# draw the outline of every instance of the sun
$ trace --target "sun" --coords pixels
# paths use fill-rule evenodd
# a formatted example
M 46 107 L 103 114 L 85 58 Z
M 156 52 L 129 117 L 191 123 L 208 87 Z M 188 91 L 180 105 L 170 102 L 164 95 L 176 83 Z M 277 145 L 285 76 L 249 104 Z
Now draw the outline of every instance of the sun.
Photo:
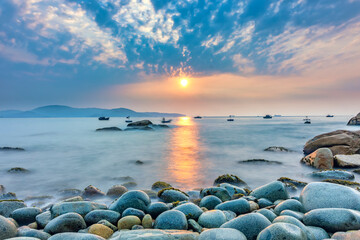
M 185 79 L 181 79 L 180 83 L 182 87 L 187 87 L 188 83 L 189 83 L 187 79 L 183 78 Z

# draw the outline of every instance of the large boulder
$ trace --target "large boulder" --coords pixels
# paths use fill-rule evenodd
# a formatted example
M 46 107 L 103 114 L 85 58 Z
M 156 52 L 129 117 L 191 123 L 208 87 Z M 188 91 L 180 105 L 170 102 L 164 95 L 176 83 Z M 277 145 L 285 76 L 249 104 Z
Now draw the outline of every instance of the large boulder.
M 360 113 L 357 114 L 357 115 L 353 117 L 348 121 L 347 125 L 360 125 Z
M 335 155 L 334 159 L 337 166 L 340 167 L 347 168 L 351 168 L 360 167 L 360 154 L 345 155 L 339 154 L 337 155 Z
M 131 123 L 130 123 L 126 126 L 131 127 L 144 127 L 149 125 L 153 125 L 153 123 L 149 120 L 140 120 L 142 121 L 138 121 Z
M 286 189 L 285 184 L 279 181 L 275 181 L 259 187 L 253 190 L 250 195 L 256 197 L 257 199 L 264 198 L 265 198 L 273 202 L 280 199 L 285 200 L 289 198 L 289 195 Z
M 301 162 L 309 166 L 311 166 L 320 169 L 332 169 L 334 165 L 334 161 L 332 151 L 328 148 L 319 148 L 310 154 L 301 159 Z
M 306 155 L 310 154 L 319 148 L 327 147 L 332 151 L 333 155 L 342 154 L 353 154 L 360 153 L 360 131 L 353 131 L 355 132 L 344 130 L 339 130 L 319 135 L 313 138 L 306 143 L 303 150 Z
M 109 209 L 120 213 L 121 214 L 126 209 L 130 207 L 144 211 L 146 211 L 147 207 L 150 205 L 151 201 L 149 197 L 145 192 L 139 190 L 135 190 L 133 191 L 129 191 L 124 194 L 118 199 L 113 202 L 109 207 Z
M 0 240 L 11 238 L 16 236 L 17 232 L 17 229 L 14 223 L 8 219 L 2 216 L 0 216 Z
M 314 182 L 307 185 L 302 191 L 300 195 L 300 201 L 303 205 L 306 213 L 307 212 L 314 209 L 323 208 L 345 208 L 357 210 L 360 210 L 360 192 L 348 187 L 336 184 L 329 183 L 323 182 Z

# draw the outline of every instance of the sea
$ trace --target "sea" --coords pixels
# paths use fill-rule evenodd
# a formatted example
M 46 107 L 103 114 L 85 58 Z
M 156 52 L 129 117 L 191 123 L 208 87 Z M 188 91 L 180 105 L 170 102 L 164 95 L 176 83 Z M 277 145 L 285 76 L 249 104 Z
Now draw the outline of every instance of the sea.
M 109 121 L 100 121 L 96 118 L 0 118 L 0 146 L 21 147 L 26 151 L 0 151 L 0 184 L 5 186 L 7 192 L 15 192 L 20 199 L 45 195 L 56 196 L 58 192 L 68 188 L 83 189 L 89 185 L 93 185 L 106 192 L 111 186 L 129 181 L 136 182 L 135 189 L 150 189 L 152 184 L 157 181 L 164 181 L 183 191 L 212 186 L 215 178 L 223 174 L 236 174 L 253 189 L 282 177 L 287 177 L 306 182 L 320 181 L 311 177 L 312 168 L 299 163 L 303 155 L 303 147 L 306 141 L 319 134 L 341 129 L 350 130 L 360 130 L 360 127 L 345 125 L 351 116 L 337 116 L 330 118 L 323 116 L 310 116 L 312 124 L 303 124 L 303 117 L 276 117 L 269 119 L 254 117 L 235 117 L 233 122 L 228 122 L 226 117 L 204 117 L 198 120 L 191 117 L 174 118 L 167 128 L 157 128 L 152 131 L 116 131 L 112 132 L 94 131 L 99 128 L 116 126 L 122 129 L 126 128 L 125 118 L 112 117 Z M 250 159 L 262 159 L 281 162 L 283 164 L 242 164 L 238 162 Z M 287 147 L 293 152 L 268 152 L 263 150 L 271 146 Z M 29 173 L 9 173 L 8 170 L 15 167 L 21 167 L 29 170 Z M 147 118 L 155 124 L 159 124 L 162 119 L 156 118 Z M 134 122 L 143 118 L 133 118 Z

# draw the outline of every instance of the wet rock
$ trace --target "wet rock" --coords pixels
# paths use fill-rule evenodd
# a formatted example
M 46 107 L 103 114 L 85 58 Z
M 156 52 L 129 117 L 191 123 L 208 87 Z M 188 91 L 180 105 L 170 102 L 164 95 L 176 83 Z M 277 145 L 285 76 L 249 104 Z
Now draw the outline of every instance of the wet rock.
M 306 227 L 302 222 L 295 218 L 290 216 L 279 216 L 273 220 L 273 224 L 276 223 L 287 223 L 295 225 L 301 229 L 305 234 L 309 240 L 315 240 L 314 236 L 312 234 Z
M 107 209 L 106 205 L 93 202 L 83 201 L 78 201 L 76 202 L 60 202 L 53 205 L 50 209 L 51 214 L 53 218 L 60 215 L 68 213 L 73 212 L 80 214 L 82 216 L 84 216 L 90 212 L 94 210 L 101 209 Z
M 223 183 L 228 183 L 237 186 L 246 186 L 247 184 L 237 176 L 232 174 L 225 174 L 220 176 L 215 179 L 214 184 L 215 185 Z
M 216 229 L 212 229 L 206 230 L 200 234 L 199 239 L 197 240 L 247 240 L 247 239 L 243 233 L 235 229 L 229 228 L 218 228 Z
M 250 196 L 253 196 L 259 199 L 260 198 L 265 198 L 273 202 L 279 199 L 283 199 L 284 200 L 289 198 L 289 195 L 283 183 L 278 181 L 275 181 L 259 187 L 253 190 L 250 194 Z
M 17 229 L 14 223 L 2 216 L 0 216 L 0 239 L 6 239 L 10 238 L 15 237 L 17 233 Z
M 131 127 L 143 127 L 151 125 L 153 125 L 153 123 L 151 121 L 147 120 L 140 120 L 142 121 L 138 121 L 130 123 L 126 126 Z
M 235 195 L 236 194 L 240 194 L 247 195 L 247 193 L 244 189 L 233 185 L 228 183 L 223 183 L 219 185 L 220 187 L 224 188 L 228 191 L 231 196 Z
M 300 201 L 303 205 L 306 212 L 314 209 L 323 208 L 345 208 L 357 210 L 360 210 L 360 192 L 348 187 L 330 183 L 320 182 L 314 182 L 307 185 L 303 190 L 300 195 Z
M 147 207 L 150 205 L 151 201 L 148 195 L 142 191 L 136 190 L 132 191 L 129 191 L 124 194 L 118 199 L 116 200 L 109 206 L 109 210 L 117 211 L 121 214 L 126 209 L 130 207 L 144 211 L 146 211 Z
M 256 212 L 261 214 L 265 216 L 271 223 L 277 216 L 274 212 L 267 209 L 261 209 L 257 211 Z
M 200 215 L 198 222 L 202 227 L 209 228 L 218 228 L 227 221 L 225 214 L 221 211 L 219 210 L 211 210 L 206 212 L 205 212 Z
M 263 208 L 268 207 L 274 205 L 274 203 L 269 200 L 265 198 L 262 198 L 258 199 L 258 204 L 260 208 Z
M 344 179 L 342 180 L 354 179 L 354 174 L 350 172 L 342 170 L 337 170 L 331 169 L 333 170 L 325 170 L 314 172 L 311 174 L 313 177 L 331 179 Z
M 126 217 L 122 217 L 118 222 L 118 226 L 117 224 L 118 229 L 130 229 L 135 225 L 139 225 L 141 224 L 141 220 L 136 216 L 124 216 Z
M 150 214 L 146 214 L 143 218 L 142 221 L 142 226 L 145 228 L 152 228 L 153 220 Z
M 0 196 L 0 200 L 17 200 L 17 198 L 16 194 L 12 192 L 8 192 L 8 193 L 3 194 Z
M 159 191 L 166 188 L 170 188 L 172 187 L 171 184 L 161 181 L 159 181 L 155 182 L 152 186 L 151 189 L 155 191 Z
M 47 240 L 50 240 L 87 240 L 105 240 L 105 239 L 99 236 L 93 234 L 83 233 L 62 233 L 54 235 Z
M 121 216 L 118 212 L 110 210 L 94 210 L 86 214 L 84 219 L 87 224 L 90 225 L 97 223 L 101 220 L 106 220 L 110 222 L 112 224 L 116 225 Z
M 295 218 L 299 220 L 299 221 L 303 221 L 304 214 L 303 212 L 299 212 L 290 210 L 284 210 L 280 212 L 280 216 L 290 216 Z
M 113 230 L 108 227 L 101 224 L 94 224 L 89 227 L 88 233 L 92 234 L 97 235 L 106 239 L 107 239 L 113 234 Z
M 188 227 L 187 220 L 185 214 L 177 210 L 170 210 L 162 213 L 156 218 L 154 228 L 159 229 L 167 229 L 186 230 Z
M 123 211 L 122 216 L 122 217 L 129 216 L 137 216 L 141 221 L 145 215 L 145 213 L 141 210 L 133 208 L 127 208 L 127 209 Z
M 210 195 L 213 195 L 217 197 L 222 201 L 226 201 L 231 200 L 231 196 L 229 192 L 224 188 L 218 187 L 209 187 L 211 188 L 206 188 L 201 190 L 200 192 L 200 196 L 203 197 Z
M 328 148 L 319 148 L 317 150 L 301 159 L 301 163 L 303 163 L 309 166 L 311 166 L 320 169 L 332 169 L 334 166 L 334 158 L 332 153 L 330 149 Z
M 147 210 L 147 211 L 152 217 L 152 218 L 156 219 L 161 213 L 166 211 L 170 209 L 165 203 L 159 202 L 154 202 L 156 203 L 151 203 Z
M 121 196 L 129 190 L 125 187 L 121 185 L 115 185 L 113 186 L 108 190 L 106 195 L 110 197 L 114 197 L 116 198 Z
M 84 191 L 82 195 L 85 198 L 96 198 L 105 196 L 105 193 L 104 193 L 99 189 L 92 185 L 87 186 L 84 190 Z
M 259 213 L 251 213 L 243 215 L 242 215 L 228 222 L 224 223 L 221 227 L 222 228 L 233 228 L 238 230 L 244 234 L 246 236 L 247 240 L 255 240 L 257 236 L 262 230 L 271 225 L 271 223 L 266 217 Z
M 238 215 L 250 212 L 250 205 L 248 201 L 244 199 L 237 199 L 235 200 L 227 201 L 216 206 L 215 209 L 220 210 L 229 210 L 236 213 Z
M 310 226 L 306 226 L 307 230 L 313 235 L 316 240 L 320 240 L 328 238 L 330 238 L 328 233 L 323 229 L 318 227 Z
M 120 128 L 116 127 L 106 127 L 104 128 L 99 128 L 95 130 L 97 131 L 122 131 Z
M 360 167 L 360 154 L 344 155 L 337 154 L 339 155 L 335 155 L 334 159 L 336 164 L 338 167 L 347 168 L 355 168 Z
M 30 171 L 24 168 L 20 167 L 15 167 L 10 169 L 6 172 L 11 173 L 29 173 Z
M 42 211 L 40 208 L 32 207 L 23 207 L 25 208 L 20 208 L 13 211 L 10 216 L 11 217 L 21 226 L 23 225 L 27 225 L 36 221 L 36 216 L 43 212 Z
M 267 160 L 263 159 L 250 159 L 248 160 L 242 160 L 237 162 L 240 164 L 273 164 L 278 165 L 282 164 L 282 162 L 276 161 Z
M 301 202 L 298 201 L 294 199 L 289 199 L 280 203 L 276 206 L 274 210 L 275 214 L 279 215 L 283 210 L 291 210 L 300 212 L 304 212 L 304 208 Z
M 360 113 L 357 114 L 357 115 L 353 117 L 348 121 L 347 125 L 360 125 Z
M 20 227 L 18 230 L 17 236 L 20 237 L 31 237 L 43 240 L 46 240 L 51 237 L 51 235 L 45 232 L 29 228 L 30 227 Z
M 57 217 L 51 220 L 46 226 L 44 230 L 46 232 L 53 235 L 54 234 L 66 232 L 76 232 L 82 229 L 86 229 L 86 224 L 82 216 L 77 213 L 67 213 Z
M 25 151 L 25 149 L 24 148 L 16 147 L 0 147 L 0 151 Z
M 203 212 L 200 208 L 200 207 L 192 203 L 184 203 L 186 204 L 182 204 L 174 208 L 174 210 L 177 210 L 184 213 L 187 218 L 188 219 L 192 219 L 197 220 L 199 217 Z
M 264 151 L 275 152 L 293 152 L 293 151 L 284 147 L 272 146 L 270 147 L 269 147 L 265 149 L 264 150 Z
M 329 232 L 345 231 L 350 230 L 358 230 L 360 227 L 360 213 L 359 211 L 341 208 L 324 208 L 320 209 L 311 210 L 310 212 L 306 213 L 303 220 L 306 225 L 320 227 L 324 229 Z
M 186 193 L 185 193 L 178 189 L 170 188 L 165 188 L 158 192 L 158 197 L 164 201 L 164 202 L 169 203 L 173 202 L 189 200 L 189 198 Z
M 0 215 L 4 216 L 5 217 L 9 217 L 12 212 L 17 209 L 21 208 L 26 207 L 26 205 L 23 201 L 17 200 L 3 200 L 1 201 L 0 202 Z
M 213 209 L 222 202 L 219 198 L 213 195 L 208 195 L 201 199 L 199 206 L 202 207 L 204 207 L 208 209 L 208 210 L 212 210 Z
M 307 237 L 305 233 L 298 227 L 292 224 L 286 223 L 275 223 L 261 231 L 257 238 L 257 240 L 307 240 Z
M 50 222 L 52 218 L 51 216 L 51 212 L 50 211 L 46 211 L 36 216 L 36 222 L 41 229 L 45 228 L 46 225 Z

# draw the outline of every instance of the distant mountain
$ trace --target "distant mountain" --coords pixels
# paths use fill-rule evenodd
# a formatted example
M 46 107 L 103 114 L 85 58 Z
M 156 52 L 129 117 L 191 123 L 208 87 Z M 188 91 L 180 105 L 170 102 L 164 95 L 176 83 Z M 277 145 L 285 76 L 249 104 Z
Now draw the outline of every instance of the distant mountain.
M 50 105 L 33 109 L 28 111 L 10 110 L 0 111 L 0 118 L 46 118 L 69 117 L 98 117 L 102 116 L 111 117 L 124 117 L 128 116 L 133 117 L 174 117 L 185 116 L 177 113 L 170 113 L 148 112 L 137 112 L 130 109 L 124 108 L 107 109 L 95 108 L 73 108 L 68 106 L 58 105 Z

